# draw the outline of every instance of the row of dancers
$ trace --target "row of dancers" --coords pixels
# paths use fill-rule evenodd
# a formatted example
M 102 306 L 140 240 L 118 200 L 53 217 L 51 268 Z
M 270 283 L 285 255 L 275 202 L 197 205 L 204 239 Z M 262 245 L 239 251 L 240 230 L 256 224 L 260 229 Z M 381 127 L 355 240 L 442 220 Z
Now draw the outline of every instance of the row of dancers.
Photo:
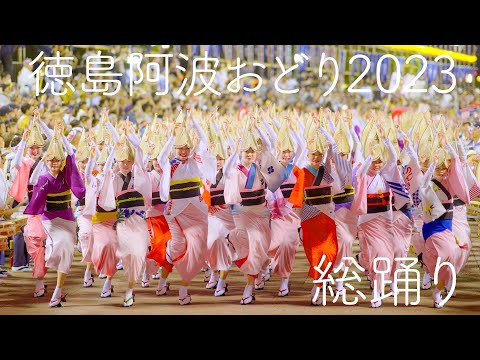
M 84 130 L 76 148 L 64 137 L 65 125 L 60 119 L 52 130 L 43 123 L 37 110 L 19 145 L 11 151 L 16 153 L 10 166 L 17 171 L 8 192 L 18 202 L 29 200 L 24 212 L 28 217 L 24 232 L 27 249 L 34 262 L 35 297 L 43 297 L 48 290 L 43 278 L 49 268 L 57 270 L 57 282 L 48 306 L 58 307 L 67 300 L 63 287 L 73 261 L 77 237 L 86 267 L 83 287 L 93 286 L 93 272 L 107 276 L 99 297 L 110 297 L 114 290 L 113 282 L 121 262 L 128 283 L 123 302 L 124 307 L 134 306 L 136 282 L 147 288 L 151 275 L 160 279 L 154 294 L 161 296 L 170 292 L 168 278 L 174 267 L 181 277 L 178 299 L 180 305 L 191 304 L 190 282 L 207 265 L 206 281 L 214 296 L 224 296 L 228 291 L 228 272 L 234 264 L 247 278 L 240 304 L 253 304 L 256 290 L 262 290 L 271 273 L 281 279 L 277 296 L 284 297 L 290 293 L 289 279 L 294 267 L 296 253 L 301 242 L 309 264 L 308 276 L 317 281 L 333 269 L 350 267 L 354 240 L 358 237 L 361 252 L 356 256 L 372 284 L 372 308 L 381 307 L 385 283 L 373 266 L 375 258 L 390 258 L 391 268 L 381 263 L 377 270 L 387 271 L 389 280 L 402 263 L 412 245 L 424 269 L 423 288 L 430 288 L 438 257 L 453 264 L 457 275 L 465 267 L 471 247 L 470 231 L 466 216 L 466 204 L 478 194 L 478 183 L 467 163 L 465 152 L 452 123 L 428 113 L 410 113 L 408 134 L 386 113 L 371 112 L 363 130 L 353 127 L 351 113 L 320 109 L 319 113 L 301 114 L 291 111 L 277 114 L 273 108 L 253 110 L 243 119 L 219 115 L 217 111 L 204 113 L 187 108 L 174 119 L 155 119 L 140 136 L 130 121 L 110 122 L 106 108 L 96 129 Z M 452 270 L 442 267 L 432 294 L 434 307 L 442 307 L 442 289 L 451 287 Z M 319 284 L 313 284 L 310 305 L 321 305 L 321 298 L 314 295 Z M 335 291 L 341 294 L 347 290 L 337 278 Z M 397 284 L 392 282 L 390 291 L 397 292 Z

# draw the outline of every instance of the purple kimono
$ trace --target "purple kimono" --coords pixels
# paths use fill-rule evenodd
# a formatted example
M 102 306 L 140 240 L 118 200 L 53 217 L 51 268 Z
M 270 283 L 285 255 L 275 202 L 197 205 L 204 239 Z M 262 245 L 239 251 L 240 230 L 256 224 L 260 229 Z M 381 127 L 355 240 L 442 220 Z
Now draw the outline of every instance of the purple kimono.
M 86 190 L 75 163 L 74 155 L 68 155 L 63 168 L 59 173 L 56 178 L 49 172 L 39 177 L 38 182 L 34 187 L 32 197 L 25 210 L 24 214 L 32 215 L 43 214 L 42 220 L 51 220 L 58 217 L 67 220 L 75 221 L 71 205 L 71 191 L 79 199 L 83 199 Z

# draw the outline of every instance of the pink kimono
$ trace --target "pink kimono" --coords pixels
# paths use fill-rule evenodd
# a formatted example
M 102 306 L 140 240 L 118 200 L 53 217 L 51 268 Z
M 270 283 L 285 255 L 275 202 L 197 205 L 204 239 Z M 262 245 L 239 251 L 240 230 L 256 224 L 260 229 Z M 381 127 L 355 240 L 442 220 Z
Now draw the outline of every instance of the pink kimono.
M 272 260 L 272 272 L 283 278 L 289 278 L 293 270 L 296 252 L 300 242 L 299 230 L 301 229 L 301 224 L 300 217 L 293 211 L 293 203 L 288 200 L 296 183 L 297 179 L 293 172 L 293 169 L 298 158 L 291 162 L 286 168 L 267 150 L 262 152 L 259 158 L 259 167 L 266 180 L 269 189 L 266 194 L 267 206 L 270 211 L 271 240 L 268 255 Z M 299 157 L 303 150 L 300 148 L 296 151 Z
M 469 192 L 460 163 L 458 156 L 453 156 L 448 172 L 447 177 L 440 179 L 431 179 L 435 168 L 431 166 L 425 175 L 420 191 L 420 195 L 424 206 L 424 216 L 425 222 L 423 226 L 423 234 L 425 241 L 425 251 L 423 255 L 423 260 L 431 275 L 433 275 L 436 269 L 437 259 L 439 258 L 441 262 L 448 262 L 454 265 L 456 272 L 461 261 L 461 253 L 452 231 L 453 207 L 453 194 L 457 195 L 459 199 L 466 203 L 470 202 Z M 439 269 L 438 276 L 438 281 L 444 281 L 446 285 L 453 276 L 449 267 L 444 266 Z
M 230 239 L 237 254 L 238 258 L 235 263 L 244 274 L 257 277 L 259 273 L 264 271 L 269 262 L 268 251 L 270 246 L 271 236 L 271 232 L 269 224 L 269 211 L 266 205 L 266 183 L 264 177 L 258 169 L 258 165 L 253 163 L 249 169 L 238 163 L 233 163 L 233 168 L 226 170 L 225 175 L 226 177 L 224 195 L 226 203 L 234 205 L 233 212 L 233 217 L 237 231 L 234 239 Z M 233 155 L 236 160 L 240 157 L 238 152 Z
M 83 198 L 85 194 L 85 188 L 83 183 L 78 175 L 78 171 L 75 164 L 74 155 L 68 155 L 63 168 L 56 177 L 48 173 L 39 177 L 38 182 L 34 187 L 32 197 L 24 212 L 29 215 L 42 215 L 42 224 L 47 236 L 45 243 L 45 263 L 48 268 L 55 268 L 59 272 L 68 274 L 74 257 L 74 246 L 76 235 L 76 226 L 75 221 L 71 207 L 71 196 L 72 192 L 78 198 Z
M 200 271 L 204 265 L 208 255 L 207 245 L 208 233 L 208 207 L 201 194 L 204 181 L 215 182 L 216 158 L 207 151 L 207 140 L 198 125 L 194 124 L 194 128 L 200 140 L 198 148 L 193 151 L 188 159 L 183 162 L 176 158 L 170 161 L 171 169 L 169 173 L 165 173 L 169 195 L 169 200 L 165 207 L 165 215 L 172 238 L 167 243 L 167 260 L 175 266 L 183 281 L 190 282 Z M 159 161 L 160 165 L 164 170 L 165 159 L 169 151 Z M 173 137 L 169 141 L 169 147 L 173 146 Z
M 143 155 L 140 148 L 136 147 L 133 169 L 126 175 L 120 173 L 114 174 L 111 170 L 104 178 L 105 198 L 99 200 L 98 204 L 106 211 L 111 211 L 115 209 L 114 200 L 118 209 L 117 220 L 115 224 L 118 242 L 118 248 L 115 255 L 121 260 L 124 268 L 124 272 L 129 282 L 133 282 L 137 281 L 141 278 L 150 241 L 149 234 L 145 219 L 146 214 L 145 212 L 146 208 L 151 202 L 152 193 L 150 180 L 143 163 Z
M 418 193 L 420 184 L 423 178 L 423 173 L 417 160 L 416 152 L 411 145 L 406 150 L 406 151 L 410 158 L 409 162 L 403 170 L 402 175 L 405 183 L 411 196 L 411 205 L 410 212 L 413 221 L 412 226 L 412 233 L 410 238 L 410 242 L 419 259 L 422 259 L 425 248 L 425 242 L 422 233 L 423 221 L 422 212 L 422 205 Z M 399 218 L 402 219 L 403 224 L 397 222 L 397 230 L 403 226 L 404 232 L 407 235 L 406 220 L 398 215 Z M 421 263 L 425 271 L 428 272 L 422 260 Z M 407 241 L 405 237 L 404 243 L 407 248 Z
M 47 267 L 45 265 L 45 251 L 44 242 L 47 237 L 42 225 L 41 222 L 42 215 L 27 215 L 27 223 L 24 229 L 24 233 L 27 250 L 31 257 L 34 263 L 33 277 L 40 278 L 44 277 L 47 271 Z M 33 191 L 33 185 L 29 185 L 29 179 L 38 162 L 36 163 L 33 159 L 26 157 L 21 160 L 20 166 L 17 166 L 17 174 L 9 191 L 9 193 L 16 201 L 21 202 L 24 200 L 26 193 L 30 201 Z M 24 147 L 19 147 L 18 151 L 23 153 Z
M 93 244 L 93 234 L 92 219 L 92 215 L 84 214 L 85 204 L 86 199 L 77 199 L 77 206 L 75 211 L 76 219 L 78 227 L 78 239 L 81 245 L 83 259 L 82 257 L 82 262 L 92 262 L 91 256 L 92 252 Z M 85 174 L 82 173 L 81 176 L 83 181 L 85 182 Z M 90 169 L 86 169 L 87 173 Z
M 232 243 L 236 241 L 234 237 L 236 233 L 235 223 L 230 206 L 225 204 L 224 192 L 225 180 L 223 173 L 223 169 L 217 172 L 216 183 L 210 184 L 209 189 L 210 201 L 209 206 L 207 247 L 208 249 L 208 259 L 207 263 L 212 270 L 228 271 L 236 257 Z
M 113 228 L 117 218 L 117 211 L 115 202 L 113 196 L 108 196 L 108 192 L 111 191 L 113 195 L 113 190 L 109 188 L 109 182 L 104 178 L 114 176 L 111 166 L 113 161 L 114 154 L 113 150 L 105 164 L 103 173 L 93 175 L 91 171 L 86 171 L 86 187 L 85 206 L 83 212 L 83 216 L 91 216 L 93 240 L 91 258 L 97 274 L 101 273 L 111 277 L 117 272 L 116 265 L 119 260 L 116 253 L 118 249 L 118 242 L 116 230 Z M 97 161 L 89 158 L 88 169 Z M 112 210 L 106 210 L 109 199 Z
M 392 199 L 392 193 L 395 193 L 395 207 L 400 208 L 410 201 L 409 194 L 396 164 L 397 160 L 395 150 L 387 138 L 385 144 L 389 152 L 389 158 L 385 165 L 378 174 L 370 174 L 369 169 L 372 158 L 368 158 L 355 175 L 355 198 L 351 208 L 359 215 L 358 228 L 358 234 L 361 247 L 361 265 L 367 270 L 373 285 L 376 280 L 380 291 L 384 288 L 380 273 L 385 273 L 384 278 L 393 280 L 395 272 L 400 267 L 400 262 L 395 260 L 404 256 L 404 243 L 396 237 L 393 228 Z M 389 261 L 379 260 L 375 269 L 374 263 L 377 258 L 385 258 Z
M 471 239 L 471 230 L 467 218 L 467 210 L 466 203 L 456 196 L 454 197 L 453 230 L 457 243 L 460 247 L 456 250 L 460 253 L 458 257 L 459 261 L 455 266 L 457 274 L 465 268 L 472 246 Z M 470 199 L 476 198 L 480 193 L 480 186 L 477 179 L 466 161 L 461 161 L 463 172 L 469 192 Z

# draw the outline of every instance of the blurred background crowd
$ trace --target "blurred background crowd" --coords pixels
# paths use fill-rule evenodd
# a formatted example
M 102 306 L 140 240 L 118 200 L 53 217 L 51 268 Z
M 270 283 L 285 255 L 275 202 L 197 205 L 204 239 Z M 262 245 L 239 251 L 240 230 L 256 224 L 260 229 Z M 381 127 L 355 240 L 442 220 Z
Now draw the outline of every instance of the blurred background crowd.
M 462 65 L 452 72 L 456 75 L 457 83 L 453 91 L 447 94 L 440 94 L 434 91 L 432 86 L 439 80 L 438 87 L 448 88 L 448 78 L 442 77 L 437 68 L 435 74 L 435 62 L 428 61 L 429 71 L 417 81 L 416 86 L 428 89 L 426 93 L 407 93 L 401 88 L 419 69 L 403 65 L 399 90 L 392 94 L 387 94 L 379 90 L 374 71 L 364 77 L 357 87 L 367 89 L 367 93 L 348 92 L 347 88 L 363 69 L 348 64 L 348 58 L 357 53 L 369 54 L 373 62 L 378 59 L 374 49 L 357 47 L 326 46 L 321 49 L 303 45 L 261 46 L 236 46 L 218 45 L 165 46 L 45 45 L 32 46 L 1 45 L 0 94 L 0 147 L 8 148 L 15 136 L 20 136 L 31 118 L 33 108 L 39 107 L 43 121 L 53 128 L 54 119 L 61 116 L 73 137 L 78 129 L 95 127 L 99 120 L 101 109 L 109 107 L 110 119 L 113 123 L 119 119 L 129 119 L 141 132 L 157 113 L 160 118 L 176 116 L 180 108 L 187 105 L 204 110 L 218 109 L 220 114 L 231 114 L 237 116 L 245 109 L 255 104 L 262 106 L 272 102 L 280 110 L 290 108 L 302 112 L 315 112 L 321 107 L 333 110 L 346 109 L 352 110 L 356 119 L 361 121 L 372 108 L 399 114 L 408 109 L 424 111 L 428 110 L 454 118 L 462 129 L 462 135 L 473 149 L 480 141 L 480 120 L 478 114 L 480 103 L 480 90 L 470 77 L 478 75 L 473 64 Z M 114 95 L 108 96 L 98 92 L 87 92 L 82 90 L 82 84 L 86 84 L 86 65 L 88 56 L 95 55 L 100 51 L 102 55 L 111 55 L 114 60 L 112 73 L 118 73 L 122 88 Z M 39 72 L 41 89 L 51 80 L 52 86 L 36 95 L 36 80 L 33 74 L 47 57 L 57 56 L 70 57 L 71 77 L 60 79 L 71 84 L 71 88 L 45 76 L 45 72 Z M 197 73 L 195 84 L 190 94 L 185 95 L 193 77 L 192 66 L 194 57 L 203 55 L 207 51 L 210 57 L 219 59 L 218 66 L 208 65 L 216 72 L 211 87 L 221 93 L 217 95 L 208 89 L 197 96 L 192 95 L 204 87 Z M 318 56 L 321 52 L 338 59 L 341 72 L 338 84 L 327 96 L 322 96 L 332 85 L 332 76 L 327 66 L 324 77 L 319 77 Z M 283 94 L 275 87 L 275 81 L 281 73 L 275 55 L 281 59 L 286 69 L 295 64 L 295 53 L 307 53 L 310 61 L 299 62 L 299 67 L 282 78 L 276 86 L 285 90 L 299 89 L 297 93 Z M 245 64 L 240 73 L 257 73 L 260 77 L 249 76 L 242 79 L 239 93 L 230 92 L 228 86 L 237 76 L 236 71 L 230 69 L 238 55 Z M 172 54 L 166 72 L 164 59 L 143 57 L 143 62 L 139 68 L 130 64 L 129 55 L 136 52 L 143 54 Z M 148 62 L 158 62 L 159 73 L 154 82 L 146 80 Z M 382 49 L 402 59 L 407 55 L 390 49 Z M 66 93 L 60 96 L 52 94 L 54 86 L 58 91 L 65 89 Z M 471 53 L 478 49 L 470 46 L 464 48 Z M 251 65 L 260 61 L 266 69 Z M 243 87 L 252 89 L 258 86 L 255 92 L 245 91 Z M 183 91 L 179 90 L 186 79 L 186 84 Z M 189 60 L 180 57 L 179 53 L 185 54 Z M 207 81 L 212 75 L 203 73 Z M 387 89 L 389 77 L 384 84 Z M 154 94 L 163 91 L 165 95 Z M 37 58 L 41 52 L 43 57 Z M 480 153 L 480 143 L 477 149 Z

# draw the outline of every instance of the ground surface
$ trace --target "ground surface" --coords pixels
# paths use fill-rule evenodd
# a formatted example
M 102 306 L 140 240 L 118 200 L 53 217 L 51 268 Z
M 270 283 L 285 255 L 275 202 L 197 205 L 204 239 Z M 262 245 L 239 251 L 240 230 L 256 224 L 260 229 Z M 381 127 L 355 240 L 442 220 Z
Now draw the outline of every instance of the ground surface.
M 275 275 L 267 282 L 264 290 L 256 292 L 256 300 L 253 305 L 243 306 L 239 304 L 245 284 L 245 279 L 235 266 L 228 277 L 229 291 L 225 297 L 213 297 L 213 290 L 206 290 L 202 272 L 194 279 L 189 290 L 192 296 L 192 303 L 187 306 L 179 306 L 178 299 L 179 276 L 175 270 L 170 276 L 171 288 L 167 296 L 156 297 L 155 292 L 158 280 L 150 280 L 151 288 L 141 288 L 139 283 L 135 290 L 135 302 L 133 307 L 127 308 L 122 307 L 126 282 L 122 271 L 118 272 L 113 281 L 115 291 L 111 298 L 99 298 L 104 280 L 95 277 L 94 287 L 82 288 L 84 268 L 78 251 L 63 290 L 68 293 L 67 300 L 61 308 L 49 308 L 48 303 L 55 285 L 56 274 L 51 272 L 46 275 L 49 292 L 43 298 L 33 298 L 34 282 L 30 272 L 11 272 L 11 276 L 0 278 L 0 314 L 99 314 L 122 315 L 133 314 L 140 315 L 157 314 L 218 314 L 227 315 L 244 314 L 303 315 L 314 314 L 318 315 L 355 314 L 409 315 L 444 314 L 466 315 L 480 314 L 480 242 L 478 238 L 472 237 L 473 245 L 468 264 L 464 272 L 458 276 L 456 297 L 449 300 L 443 309 L 434 309 L 431 296 L 432 290 L 422 290 L 420 305 L 405 307 L 403 294 L 399 296 L 399 303 L 395 308 L 393 297 L 384 300 L 382 307 L 377 309 L 370 308 L 371 289 L 363 274 L 361 283 L 352 282 L 353 287 L 367 296 L 366 300 L 359 299 L 359 303 L 354 306 L 344 306 L 340 300 L 334 305 L 332 297 L 327 297 L 327 306 L 310 306 L 310 291 L 312 287 L 312 280 L 306 276 L 308 265 L 302 246 L 298 248 L 295 267 L 291 279 L 291 291 L 288 297 L 281 298 L 277 296 L 279 280 Z M 348 300 L 352 300 L 355 293 L 349 292 Z M 354 253 L 358 252 L 358 242 L 354 248 Z

